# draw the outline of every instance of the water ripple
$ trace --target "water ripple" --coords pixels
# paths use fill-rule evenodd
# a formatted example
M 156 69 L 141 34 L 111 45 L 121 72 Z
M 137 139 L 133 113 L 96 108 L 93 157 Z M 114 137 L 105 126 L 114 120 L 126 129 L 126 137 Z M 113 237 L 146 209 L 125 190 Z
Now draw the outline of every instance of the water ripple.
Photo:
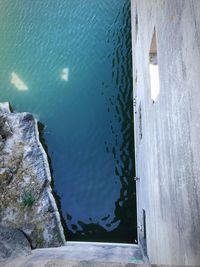
M 17 111 L 28 111 L 38 115 L 41 120 L 48 128 L 45 134 L 52 163 L 53 175 L 55 179 L 55 189 L 60 197 L 61 207 L 67 230 L 67 238 L 72 240 L 133 242 L 136 237 L 135 184 L 132 178 L 134 174 L 133 130 L 132 97 L 131 44 L 130 0 L 104 0 L 100 1 L 88 0 L 0 0 L 0 56 L 1 60 L 0 73 L 1 101 L 9 100 Z M 10 80 L 13 71 L 30 89 L 23 92 L 16 90 Z

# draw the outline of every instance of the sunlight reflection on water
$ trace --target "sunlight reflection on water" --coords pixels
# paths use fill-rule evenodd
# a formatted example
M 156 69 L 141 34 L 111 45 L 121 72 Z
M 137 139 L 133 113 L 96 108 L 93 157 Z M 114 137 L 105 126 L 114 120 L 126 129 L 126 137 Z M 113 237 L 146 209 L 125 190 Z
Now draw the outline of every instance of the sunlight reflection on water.
M 30 89 L 28 87 L 23 80 L 14 72 L 12 72 L 11 75 L 11 80 L 10 80 L 11 82 L 15 87 L 18 91 L 26 91 Z
M 69 68 L 65 67 L 67 68 L 63 68 L 62 72 L 60 78 L 61 76 L 61 79 L 67 82 L 69 79 Z

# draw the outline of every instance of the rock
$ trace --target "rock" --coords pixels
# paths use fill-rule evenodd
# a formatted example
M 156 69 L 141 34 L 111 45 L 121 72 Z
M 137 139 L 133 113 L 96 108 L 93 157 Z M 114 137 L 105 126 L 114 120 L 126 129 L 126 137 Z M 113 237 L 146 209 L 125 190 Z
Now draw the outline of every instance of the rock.
M 8 259 L 11 259 L 18 256 L 25 256 L 30 254 L 31 252 L 31 248 L 30 244 L 25 236 L 21 231 L 7 227 L 0 226 L 0 263 Z
M 2 114 L 0 114 L 0 134 L 3 139 L 10 135 L 12 135 L 12 130 L 9 124 L 6 120 L 6 115 Z
M 39 140 L 39 135 L 37 126 L 37 122 L 31 114 L 27 113 L 13 113 L 9 112 L 8 105 L 4 104 L 0 104 L 0 134 L 3 138 L 0 138 L 0 224 L 19 229 L 24 232 L 30 241 L 33 248 L 38 247 L 54 247 L 63 245 L 65 241 L 63 230 L 59 213 L 54 199 L 52 194 L 52 190 L 50 186 L 51 178 L 47 156 Z
M 9 168 L 0 168 L 0 187 L 5 188 L 11 181 L 13 175 L 12 174 Z

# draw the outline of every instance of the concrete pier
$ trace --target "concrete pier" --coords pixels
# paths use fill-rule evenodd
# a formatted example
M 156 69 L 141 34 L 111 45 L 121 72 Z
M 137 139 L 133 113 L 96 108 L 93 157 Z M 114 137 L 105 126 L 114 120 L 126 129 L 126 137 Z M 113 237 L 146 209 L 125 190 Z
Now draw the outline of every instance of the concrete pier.
M 200 265 L 200 140 L 200 33 L 200 0 L 132 0 L 132 17 L 133 71 L 135 107 L 135 133 L 137 174 L 138 180 L 137 184 L 138 204 L 138 221 L 140 242 L 151 263 L 159 264 L 194 265 Z

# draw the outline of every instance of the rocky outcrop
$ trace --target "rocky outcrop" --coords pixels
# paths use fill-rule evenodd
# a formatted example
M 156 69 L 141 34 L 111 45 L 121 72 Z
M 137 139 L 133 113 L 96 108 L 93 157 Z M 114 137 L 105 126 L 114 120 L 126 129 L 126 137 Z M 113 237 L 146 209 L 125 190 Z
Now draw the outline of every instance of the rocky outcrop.
M 8 103 L 0 104 L 0 224 L 19 229 L 25 233 L 33 248 L 38 247 L 53 247 L 63 245 L 65 241 L 64 235 L 59 213 L 50 187 L 51 177 L 47 157 L 41 144 L 40 145 L 37 122 L 31 114 L 27 113 L 11 113 L 9 109 Z
M 27 239 L 22 232 L 16 229 L 12 229 L 7 227 L 4 227 L 0 226 L 0 264 L 2 267 L 1 263 L 4 263 L 9 257 L 9 261 L 10 260 L 19 256 L 26 256 L 30 254 L 31 253 L 31 249 L 30 244 Z

